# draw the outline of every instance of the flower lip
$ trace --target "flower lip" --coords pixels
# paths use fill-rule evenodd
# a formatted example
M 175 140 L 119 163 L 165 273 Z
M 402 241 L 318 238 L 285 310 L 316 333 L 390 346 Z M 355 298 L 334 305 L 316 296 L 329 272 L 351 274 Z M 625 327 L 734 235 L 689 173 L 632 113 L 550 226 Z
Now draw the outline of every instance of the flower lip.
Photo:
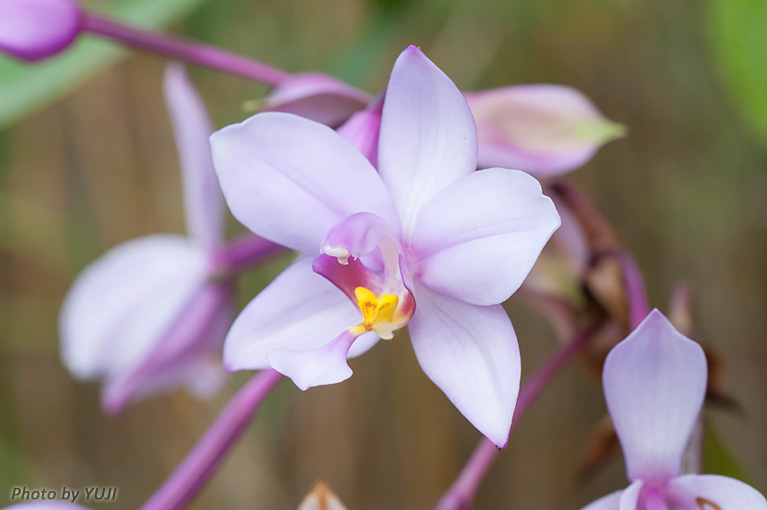
M 391 339 L 395 330 L 405 326 L 409 321 L 414 311 L 414 299 L 403 280 L 404 251 L 397 232 L 384 220 L 372 213 L 357 213 L 345 218 L 332 228 L 325 238 L 322 249 L 323 254 L 315 260 L 314 270 L 342 290 L 361 312 L 363 319 L 353 330 L 360 334 L 374 330 L 381 338 Z

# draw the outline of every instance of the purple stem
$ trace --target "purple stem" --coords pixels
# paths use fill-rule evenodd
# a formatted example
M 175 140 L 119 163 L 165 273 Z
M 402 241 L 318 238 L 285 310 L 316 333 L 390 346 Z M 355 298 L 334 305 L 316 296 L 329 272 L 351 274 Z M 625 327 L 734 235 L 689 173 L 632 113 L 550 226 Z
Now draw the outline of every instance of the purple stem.
M 576 335 L 572 340 L 561 347 L 537 369 L 535 373 L 526 380 L 519 394 L 511 426 L 512 431 L 529 407 L 555 377 L 577 353 L 582 350 L 605 323 L 604 317 Z M 456 480 L 436 505 L 435 510 L 470 510 L 477 491 L 490 468 L 501 451 L 489 440 L 483 438 L 478 445 Z
M 202 488 L 226 454 L 242 434 L 265 398 L 284 377 L 274 370 L 265 370 L 253 377 L 235 396 L 225 408 L 211 427 L 175 471 L 149 500 L 143 505 L 142 510 L 177 510 L 185 507 Z
M 629 307 L 629 326 L 632 331 L 649 313 L 648 301 L 644 283 L 639 268 L 631 256 L 619 246 L 612 228 L 587 195 L 571 182 L 564 180 L 560 180 L 549 185 L 564 200 L 567 205 L 576 215 L 584 227 L 594 250 L 594 260 L 606 256 L 614 257 L 620 265 L 626 287 Z
M 274 243 L 258 236 L 248 233 L 230 242 L 213 255 L 213 260 L 214 270 L 218 273 L 226 275 L 242 271 L 257 264 L 274 255 L 287 251 L 285 247 Z
M 176 59 L 243 77 L 270 85 L 277 85 L 290 76 L 288 72 L 225 50 L 184 38 L 171 36 L 125 25 L 119 22 L 97 14 L 85 12 L 83 22 L 83 30 L 138 49 L 160 54 Z
M 596 257 L 610 256 L 616 259 L 620 265 L 626 289 L 629 309 L 629 328 L 631 332 L 646 318 L 650 311 L 648 301 L 645 285 L 641 273 L 634 259 L 626 252 L 620 249 L 608 249 L 596 254 Z

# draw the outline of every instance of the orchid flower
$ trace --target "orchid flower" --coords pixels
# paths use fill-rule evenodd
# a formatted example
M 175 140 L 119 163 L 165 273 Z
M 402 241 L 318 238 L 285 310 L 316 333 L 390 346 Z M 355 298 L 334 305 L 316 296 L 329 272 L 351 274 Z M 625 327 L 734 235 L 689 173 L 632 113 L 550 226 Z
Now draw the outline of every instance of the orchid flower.
M 182 67 L 172 64 L 166 73 L 165 91 L 181 159 L 188 237 L 177 235 L 154 235 L 125 243 L 114 248 L 84 270 L 75 282 L 64 302 L 60 319 L 63 359 L 70 371 L 80 379 L 103 378 L 106 382 L 103 394 L 104 407 L 110 412 L 118 412 L 128 400 L 183 385 L 202 395 L 212 393 L 221 384 L 223 373 L 215 360 L 233 316 L 234 295 L 231 281 L 214 279 L 216 253 L 223 241 L 223 204 L 212 163 L 208 140 L 212 127 L 203 104 L 189 82 Z
M 585 510 L 767 510 L 767 501 L 759 492 L 742 482 L 725 476 L 689 474 L 681 475 L 682 457 L 703 404 L 707 381 L 707 366 L 704 352 L 698 344 L 680 334 L 659 310 L 653 310 L 635 330 L 609 353 L 604 365 L 603 380 L 606 402 L 625 456 L 627 473 L 631 483 L 625 490 L 613 493 L 587 506 Z
M 73 0 L 0 0 L 0 51 L 22 60 L 33 61 L 52 56 L 69 46 L 80 32 L 82 23 L 82 11 Z
M 224 195 L 234 216 L 256 234 L 305 254 L 286 270 L 242 311 L 228 334 L 224 349 L 224 365 L 231 370 L 273 368 L 291 378 L 300 389 L 340 382 L 353 375 L 346 358 L 363 354 L 381 338 L 390 340 L 395 332 L 408 324 L 414 351 L 423 370 L 470 421 L 500 448 L 506 444 L 519 385 L 520 361 L 516 335 L 501 304 L 519 287 L 560 220 L 554 207 L 534 178 L 523 172 L 496 168 L 476 172 L 476 133 L 470 110 L 458 88 L 419 49 L 412 45 L 400 55 L 392 71 L 383 105 L 376 168 L 352 143 L 322 124 L 285 113 L 265 112 L 215 133 L 211 138 L 214 161 Z

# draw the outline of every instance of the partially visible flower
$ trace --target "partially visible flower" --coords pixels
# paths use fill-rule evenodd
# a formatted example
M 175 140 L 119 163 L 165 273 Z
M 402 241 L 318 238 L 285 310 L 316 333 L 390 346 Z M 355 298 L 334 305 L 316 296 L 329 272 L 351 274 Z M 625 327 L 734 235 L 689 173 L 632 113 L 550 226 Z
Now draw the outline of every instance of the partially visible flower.
M 34 501 L 21 503 L 2 508 L 2 510 L 90 510 L 85 507 L 75 504 L 61 501 L 57 501 Z
M 0 50 L 16 58 L 28 61 L 33 61 L 52 56 L 69 46 L 79 34 L 82 23 L 82 12 L 74 0 L 0 0 Z
M 282 82 L 264 99 L 258 102 L 259 109 L 264 110 L 297 114 L 309 119 L 334 127 L 338 126 L 356 112 L 365 109 L 372 99 L 370 95 L 340 80 L 327 75 L 316 73 L 301 73 L 291 76 Z
M 571 171 L 587 162 L 602 144 L 624 135 L 626 128 L 605 118 L 585 95 L 570 87 L 548 84 L 518 85 L 465 94 L 476 123 L 479 143 L 478 164 L 480 168 L 495 166 L 519 169 L 540 177 L 562 174 Z
M 225 197 L 234 215 L 255 234 L 312 256 L 298 260 L 250 303 L 235 322 L 225 344 L 224 361 L 229 370 L 273 368 L 292 378 L 301 389 L 340 382 L 353 375 L 346 358 L 364 353 L 381 338 L 391 339 L 395 331 L 408 325 L 415 353 L 424 371 L 475 426 L 499 447 L 505 446 L 519 387 L 520 361 L 516 336 L 502 304 L 520 285 L 559 222 L 555 209 L 535 179 L 522 172 L 497 168 L 476 172 L 476 130 L 467 103 L 456 86 L 413 45 L 401 54 L 393 68 L 383 107 L 376 168 L 347 140 L 321 124 L 283 113 L 263 113 L 220 131 L 211 137 L 215 164 Z
M 300 504 L 297 510 L 347 510 L 336 494 L 332 490 L 324 480 L 318 480 L 310 492 Z
M 118 412 L 129 400 L 184 385 L 203 396 L 212 392 L 221 384 L 223 373 L 216 359 L 233 316 L 234 294 L 231 282 L 214 278 L 214 255 L 223 242 L 223 203 L 212 163 L 208 139 L 212 127 L 202 102 L 190 84 L 181 65 L 173 65 L 168 68 L 165 81 L 166 98 L 176 136 L 181 162 L 187 226 L 190 237 L 175 235 L 154 235 L 125 243 L 114 248 L 84 270 L 75 282 L 63 305 L 60 320 L 63 359 L 70 371 L 80 379 L 104 378 L 103 404 L 109 413 Z
M 653 310 L 637 329 L 609 353 L 604 365 L 603 382 L 607 405 L 624 453 L 628 478 L 632 483 L 624 490 L 613 493 L 587 506 L 585 510 L 767 510 L 767 500 L 757 491 L 743 482 L 724 476 L 691 474 L 681 475 L 682 459 L 703 402 L 707 381 L 706 358 L 700 346 L 679 333 L 659 311 Z

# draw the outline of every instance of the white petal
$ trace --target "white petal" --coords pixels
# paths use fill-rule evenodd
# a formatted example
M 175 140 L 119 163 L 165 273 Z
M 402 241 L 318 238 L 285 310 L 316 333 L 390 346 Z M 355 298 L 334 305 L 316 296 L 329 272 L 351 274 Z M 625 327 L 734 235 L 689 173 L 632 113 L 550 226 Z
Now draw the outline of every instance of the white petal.
M 593 502 L 586 506 L 581 509 L 583 510 L 620 510 L 619 504 L 621 497 L 622 491 L 616 491 Z
M 644 486 L 644 482 L 640 480 L 634 482 L 622 492 L 620 500 L 619 510 L 638 510 L 641 490 Z
M 689 504 L 695 504 L 703 510 L 714 510 L 718 508 L 722 510 L 767 510 L 767 501 L 764 496 L 752 487 L 738 480 L 728 477 L 717 475 L 685 475 L 672 480 L 669 485 L 671 493 L 675 492 Z
M 187 386 L 197 395 L 212 395 L 223 383 L 220 355 L 224 339 L 233 319 L 234 299 L 234 285 L 229 282 L 203 284 L 187 302 L 161 337 L 136 365 L 129 370 L 111 374 L 106 380 L 102 394 L 103 407 L 111 414 L 116 414 L 131 400 L 175 389 L 180 386 Z
M 532 176 L 520 171 L 494 168 L 471 173 L 438 194 L 423 206 L 419 215 L 413 242 L 420 279 L 424 284 L 437 291 L 474 304 L 487 305 L 501 303 L 517 290 L 533 266 L 544 246 L 560 223 L 559 216 L 551 200 L 543 194 L 539 183 Z
M 207 263 L 205 256 L 184 237 L 164 235 L 148 237 L 125 243 L 111 250 L 83 271 L 73 285 L 65 299 L 60 316 L 61 346 L 64 362 L 77 378 L 89 378 L 122 371 L 138 363 L 155 344 L 206 279 Z
M 707 383 L 707 369 L 705 356 L 700 346 L 677 332 L 669 321 L 658 310 L 653 310 L 641 324 L 609 353 L 604 365 L 603 380 L 606 401 L 624 452 L 628 476 L 631 480 L 664 481 L 679 475 L 684 451 L 701 408 Z
M 372 212 L 398 228 L 399 224 L 391 198 L 380 177 L 368 160 L 348 141 L 326 126 L 290 114 L 280 113 L 264 113 L 218 131 L 211 138 L 215 166 L 228 205 L 235 217 L 253 232 L 272 241 L 309 254 L 319 253 L 321 242 L 329 230 L 345 217 L 358 212 Z
M 503 448 L 507 443 L 512 418 L 519 389 L 520 375 L 520 360 L 517 339 L 507 314 L 500 305 L 486 307 L 469 304 L 435 292 L 416 284 L 415 294 L 417 303 L 416 311 L 409 325 L 409 329 L 415 353 L 422 368 L 429 378 L 442 390 L 465 417 L 496 446 Z
M 202 100 L 188 78 L 183 67 L 179 64 L 172 64 L 166 69 L 164 87 L 165 99 L 173 126 L 182 172 L 186 223 L 189 234 L 205 248 L 211 250 L 223 241 L 223 199 L 213 165 L 209 136 L 213 133 L 212 123 Z
M 295 263 L 278 276 L 275 280 L 248 304 L 235 321 L 227 337 L 224 348 L 224 365 L 230 370 L 270 368 L 266 353 L 273 350 L 306 351 L 316 349 L 327 344 L 347 328 L 361 322 L 361 314 L 342 292 L 322 277 L 313 272 L 311 258 L 305 258 Z M 379 340 L 373 333 L 367 333 L 358 339 L 352 347 L 348 357 L 358 356 L 366 351 Z
M 289 378 L 303 391 L 311 387 L 339 383 L 351 377 L 352 371 L 347 362 L 348 351 L 355 339 L 349 330 L 345 330 L 338 337 L 325 345 L 315 350 L 297 351 L 282 349 L 271 350 L 267 354 L 268 361 L 272 368 Z
M 391 192 L 399 212 L 406 238 L 415 227 L 416 216 L 420 207 L 437 193 L 462 177 L 476 170 L 477 144 L 476 131 L 471 113 L 465 99 L 453 82 L 416 47 L 412 46 L 402 52 L 394 65 L 386 93 L 382 116 L 378 160 L 381 176 Z

